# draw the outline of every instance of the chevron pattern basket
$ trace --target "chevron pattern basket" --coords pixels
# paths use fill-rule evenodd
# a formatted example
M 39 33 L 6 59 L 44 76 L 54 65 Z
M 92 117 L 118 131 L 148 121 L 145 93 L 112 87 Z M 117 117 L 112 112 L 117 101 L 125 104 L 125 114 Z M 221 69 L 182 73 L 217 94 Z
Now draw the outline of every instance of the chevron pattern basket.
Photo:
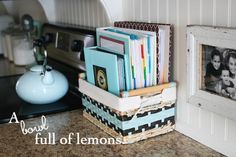
M 158 104 L 154 104 L 150 106 L 142 108 L 141 110 L 133 110 L 124 112 L 118 111 L 107 106 L 91 98 L 87 95 L 83 94 L 82 101 L 84 108 L 83 114 L 85 118 L 86 118 L 100 128 L 112 136 L 116 138 L 120 138 L 123 144 L 131 143 L 135 142 L 155 136 L 169 132 L 173 130 L 175 126 L 175 102 L 172 101 L 168 102 L 163 102 Z

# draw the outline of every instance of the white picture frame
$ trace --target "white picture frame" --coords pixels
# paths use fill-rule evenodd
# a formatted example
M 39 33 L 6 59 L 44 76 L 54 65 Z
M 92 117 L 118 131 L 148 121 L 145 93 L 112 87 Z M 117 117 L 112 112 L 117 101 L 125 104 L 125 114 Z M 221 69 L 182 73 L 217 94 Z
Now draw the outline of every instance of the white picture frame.
M 202 69 L 203 63 L 203 50 L 202 52 L 203 45 L 207 45 L 215 47 L 219 47 L 236 50 L 236 28 L 218 27 L 203 26 L 193 25 L 188 25 L 187 28 L 187 103 L 189 103 L 208 110 L 219 114 L 232 119 L 236 120 L 236 100 L 230 99 L 222 96 L 202 89 L 203 74 Z

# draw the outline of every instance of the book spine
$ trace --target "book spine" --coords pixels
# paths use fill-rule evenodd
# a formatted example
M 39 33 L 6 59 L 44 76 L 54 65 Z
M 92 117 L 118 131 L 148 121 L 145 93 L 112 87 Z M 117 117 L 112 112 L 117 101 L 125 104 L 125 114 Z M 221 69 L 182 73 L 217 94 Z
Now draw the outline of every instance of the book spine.
M 147 85 L 146 71 L 146 65 L 145 61 L 144 48 L 144 44 L 142 40 L 141 47 L 141 57 L 143 70 L 144 78 L 144 87 L 148 86 Z
M 148 70 L 149 78 L 149 84 L 150 82 L 149 86 L 153 85 L 152 84 L 152 64 L 151 53 L 152 55 L 151 50 L 152 52 L 151 47 L 151 40 L 149 34 L 147 40 L 148 38 L 148 65 L 149 69 L 148 67 L 149 71 Z

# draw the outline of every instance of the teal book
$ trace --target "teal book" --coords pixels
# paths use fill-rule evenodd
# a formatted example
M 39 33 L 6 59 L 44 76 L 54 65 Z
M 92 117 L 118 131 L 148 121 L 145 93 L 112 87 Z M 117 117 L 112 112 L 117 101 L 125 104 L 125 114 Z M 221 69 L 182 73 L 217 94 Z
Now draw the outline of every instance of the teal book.
M 133 34 L 123 33 L 114 29 L 110 29 L 110 27 L 106 27 L 108 28 L 97 28 L 96 33 L 97 41 L 97 45 L 102 49 L 120 55 L 122 55 L 124 59 L 124 64 L 125 84 L 125 90 L 129 90 L 133 89 L 134 79 L 132 76 L 131 56 L 131 45 L 133 44 L 137 37 Z
M 120 95 L 120 91 L 125 89 L 124 88 L 124 75 L 123 73 L 124 69 L 123 63 L 124 65 L 123 58 L 118 57 L 118 55 L 106 52 L 106 51 L 101 50 L 96 47 L 92 47 L 84 49 L 85 57 L 86 72 L 87 76 L 87 81 L 92 84 L 109 92 L 118 96 Z

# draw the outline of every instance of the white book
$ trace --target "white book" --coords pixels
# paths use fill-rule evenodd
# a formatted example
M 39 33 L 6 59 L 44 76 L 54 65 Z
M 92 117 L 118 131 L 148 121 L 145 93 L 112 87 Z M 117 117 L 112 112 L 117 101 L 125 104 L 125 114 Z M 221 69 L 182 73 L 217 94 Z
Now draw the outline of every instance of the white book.
M 153 54 L 151 54 L 151 60 L 152 58 L 151 62 L 152 70 L 151 68 L 152 74 L 152 85 L 154 85 L 152 86 L 157 85 L 157 65 L 158 67 L 157 62 L 157 51 L 156 46 L 157 48 L 156 41 L 156 37 L 154 37 L 150 39 L 153 40 L 154 45 L 151 45 L 151 49 L 153 50 Z
M 136 57 L 136 64 L 139 70 L 138 73 L 139 75 L 137 76 L 138 78 L 139 79 L 137 84 L 137 88 L 141 88 L 144 87 L 144 75 L 142 67 L 142 62 L 140 58 L 141 58 L 141 52 L 140 54 L 141 50 L 141 47 L 139 46 L 136 48 L 136 52 L 140 52 L 135 54 L 137 54 Z M 137 45 L 142 45 L 141 44 L 141 40 L 137 40 L 136 43 L 137 41 Z
M 159 33 L 159 47 L 158 60 L 159 80 L 158 84 L 160 84 L 165 83 L 170 81 L 168 80 L 170 72 L 169 73 L 170 55 L 170 36 L 170 31 L 169 27 L 164 27 L 160 26 Z
M 155 64 L 157 63 L 156 56 L 156 32 L 147 31 L 141 30 L 130 29 L 122 28 L 115 27 L 115 29 L 128 33 L 132 33 L 137 35 L 143 40 L 144 46 L 144 54 L 145 62 L 146 72 L 145 74 L 147 78 L 146 82 L 146 86 L 152 86 L 157 84 L 156 79 L 157 81 L 156 69 L 157 65 Z M 139 80 L 137 80 L 137 88 L 140 88 L 139 84 Z M 150 40 L 148 42 L 148 38 L 149 36 Z M 138 55 L 136 55 L 137 57 L 138 60 Z M 141 86 L 144 87 L 144 84 Z M 149 42 L 151 43 L 148 43 Z M 137 75 L 137 72 L 136 73 Z

